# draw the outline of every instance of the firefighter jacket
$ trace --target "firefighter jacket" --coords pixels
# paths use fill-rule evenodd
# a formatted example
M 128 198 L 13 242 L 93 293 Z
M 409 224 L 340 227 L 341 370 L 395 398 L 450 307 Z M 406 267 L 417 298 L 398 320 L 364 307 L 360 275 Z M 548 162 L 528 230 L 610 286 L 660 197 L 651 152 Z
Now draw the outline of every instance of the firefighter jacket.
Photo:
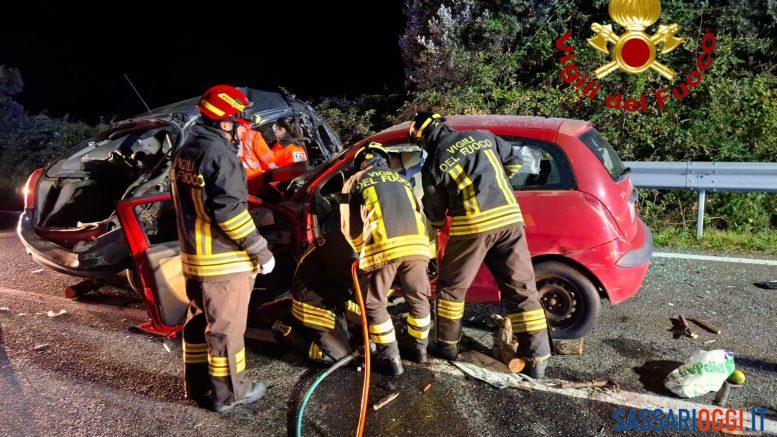
M 341 204 L 341 227 L 344 234 L 359 255 L 359 268 L 365 271 L 374 270 L 400 258 L 413 259 L 429 259 L 429 238 L 426 232 L 423 215 L 408 181 L 395 171 L 390 169 L 381 157 L 368 161 L 368 167 L 352 176 L 343 187 L 343 193 L 348 194 L 348 204 Z
M 519 152 L 503 139 L 485 131 L 453 131 L 442 125 L 437 131 L 430 132 L 427 147 L 430 155 L 424 164 L 422 175 L 424 190 L 423 202 L 425 214 L 435 227 L 445 226 L 447 216 L 451 217 L 450 236 L 475 235 L 524 221 L 509 180 L 521 168 L 521 158 Z
M 186 277 L 202 279 L 215 278 L 235 273 L 253 271 L 273 257 L 268 249 L 266 240 L 259 235 L 247 207 L 246 177 L 245 172 L 233 148 L 216 128 L 197 123 L 192 129 L 189 138 L 175 153 L 170 175 L 178 229 L 183 273 Z

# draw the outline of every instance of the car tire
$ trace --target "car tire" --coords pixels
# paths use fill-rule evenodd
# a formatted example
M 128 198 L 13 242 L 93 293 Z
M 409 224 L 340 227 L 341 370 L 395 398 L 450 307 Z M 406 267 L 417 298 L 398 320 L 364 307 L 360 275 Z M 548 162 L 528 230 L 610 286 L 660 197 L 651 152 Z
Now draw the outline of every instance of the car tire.
M 572 339 L 584 337 L 595 325 L 598 319 L 601 308 L 601 300 L 596 287 L 586 275 L 573 267 L 558 261 L 543 261 L 535 264 L 535 276 L 540 300 L 545 308 L 552 338 L 561 339 Z

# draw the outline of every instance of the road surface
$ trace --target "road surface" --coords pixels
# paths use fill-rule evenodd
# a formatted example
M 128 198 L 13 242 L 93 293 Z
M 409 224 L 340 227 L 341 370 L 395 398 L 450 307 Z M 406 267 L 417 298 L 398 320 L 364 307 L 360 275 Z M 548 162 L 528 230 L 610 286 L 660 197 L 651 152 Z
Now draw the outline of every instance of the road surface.
M 221 415 L 199 409 L 184 399 L 180 340 L 162 340 L 128 329 L 147 319 L 141 302 L 125 285 L 107 286 L 76 301 L 63 298 L 63 288 L 78 281 L 39 266 L 30 260 L 13 232 L 0 230 L 0 435 L 286 435 L 302 394 L 321 369 L 308 367 L 301 358 L 273 343 L 249 342 L 248 374 L 269 384 L 267 396 L 255 404 Z M 614 307 L 605 301 L 599 325 L 586 340 L 584 355 L 554 357 L 547 376 L 572 381 L 613 378 L 620 384 L 623 396 L 635 399 L 633 406 L 655 401 L 668 406 L 680 401 L 662 389 L 661 379 L 698 349 L 728 348 L 736 353 L 736 366 L 747 373 L 748 383 L 732 392 L 728 405 L 735 408 L 767 408 L 767 425 L 777 419 L 777 292 L 758 289 L 751 283 L 777 278 L 777 266 L 690 259 L 655 258 L 642 291 L 635 298 Z M 615 435 L 613 412 L 624 401 L 608 399 L 603 393 L 578 390 L 573 395 L 546 390 L 527 392 L 510 389 L 499 390 L 466 377 L 446 361 L 436 360 L 429 366 L 408 366 L 405 376 L 398 379 L 374 376 L 371 402 L 399 390 L 400 398 L 368 417 L 367 435 Z M 327 378 L 309 403 L 303 435 L 351 435 L 356 423 L 361 374 L 348 367 Z M 703 333 L 698 341 L 671 338 L 669 317 L 681 315 L 701 318 L 724 330 L 720 336 Z M 490 332 L 466 328 L 469 344 L 490 348 Z M 499 313 L 500 307 L 480 305 L 467 309 L 467 315 Z M 712 404 L 714 393 L 690 400 L 699 406 Z M 68 313 L 52 318 L 44 313 L 63 309 Z M 421 393 L 421 387 L 432 381 L 430 392 Z

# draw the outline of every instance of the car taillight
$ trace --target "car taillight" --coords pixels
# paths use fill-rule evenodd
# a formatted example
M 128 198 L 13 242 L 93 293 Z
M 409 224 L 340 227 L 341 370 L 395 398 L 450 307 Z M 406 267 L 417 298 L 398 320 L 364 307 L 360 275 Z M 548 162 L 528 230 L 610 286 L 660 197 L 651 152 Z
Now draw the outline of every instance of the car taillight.
M 23 189 L 24 203 L 25 210 L 28 209 L 32 209 L 35 207 L 36 189 L 39 180 L 42 175 L 44 170 L 43 168 L 39 168 L 32 173 L 29 177 Z

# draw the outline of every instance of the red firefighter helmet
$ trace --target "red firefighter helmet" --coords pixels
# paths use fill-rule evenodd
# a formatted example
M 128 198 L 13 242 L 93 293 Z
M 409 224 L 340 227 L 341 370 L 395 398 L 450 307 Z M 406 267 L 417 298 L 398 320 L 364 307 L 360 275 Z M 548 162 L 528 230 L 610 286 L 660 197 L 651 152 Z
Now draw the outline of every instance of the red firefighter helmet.
M 248 100 L 245 94 L 233 86 L 227 85 L 217 85 L 209 89 L 205 92 L 197 106 L 200 111 L 202 116 L 214 121 L 227 121 L 232 120 L 252 105 Z

